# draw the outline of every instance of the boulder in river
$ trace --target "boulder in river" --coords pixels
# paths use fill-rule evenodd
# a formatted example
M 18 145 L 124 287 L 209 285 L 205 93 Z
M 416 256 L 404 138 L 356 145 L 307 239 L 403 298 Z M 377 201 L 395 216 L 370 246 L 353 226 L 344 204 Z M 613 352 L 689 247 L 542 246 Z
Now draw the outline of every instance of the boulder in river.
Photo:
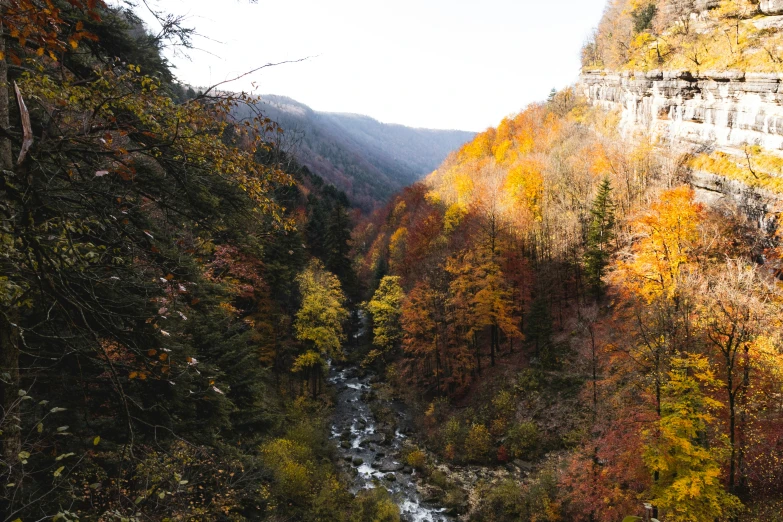
M 384 459 L 379 463 L 377 467 L 379 471 L 386 473 L 387 472 L 394 472 L 403 470 L 404 466 L 402 463 L 397 462 L 390 459 Z
M 440 488 L 436 486 L 428 484 L 421 484 L 418 488 L 423 502 L 432 503 L 436 503 L 445 497 L 445 492 Z
M 352 460 L 352 464 L 355 466 L 359 466 L 363 464 L 364 462 L 364 460 L 360 457 L 354 457 Z

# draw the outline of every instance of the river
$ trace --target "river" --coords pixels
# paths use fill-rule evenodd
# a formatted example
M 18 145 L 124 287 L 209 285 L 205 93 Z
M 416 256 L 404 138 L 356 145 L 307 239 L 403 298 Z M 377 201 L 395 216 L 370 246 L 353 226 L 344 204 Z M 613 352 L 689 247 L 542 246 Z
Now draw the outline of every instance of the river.
M 414 522 L 432 522 L 451 521 L 443 507 L 423 501 L 416 487 L 417 473 L 401 461 L 401 451 L 406 437 L 404 433 L 407 419 L 403 408 L 397 410 L 398 421 L 395 427 L 380 426 L 372 413 L 369 402 L 370 376 L 361 376 L 355 366 L 342 369 L 331 368 L 329 380 L 337 389 L 337 400 L 331 428 L 331 437 L 336 442 L 339 454 L 354 475 L 351 488 L 354 493 L 363 489 L 379 487 L 386 488 L 400 507 L 402 521 Z

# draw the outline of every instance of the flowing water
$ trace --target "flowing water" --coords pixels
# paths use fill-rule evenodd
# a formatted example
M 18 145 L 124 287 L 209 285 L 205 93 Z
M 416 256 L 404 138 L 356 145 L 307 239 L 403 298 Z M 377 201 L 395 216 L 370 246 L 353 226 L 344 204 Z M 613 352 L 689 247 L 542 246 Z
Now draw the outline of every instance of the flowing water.
M 373 415 L 368 402 L 368 394 L 371 388 L 368 377 L 360 377 L 355 368 L 339 369 L 331 368 L 329 380 L 337 389 L 337 400 L 331 434 L 338 446 L 339 456 L 356 471 L 351 488 L 354 493 L 364 489 L 382 487 L 387 489 L 400 507 L 403 520 L 413 522 L 436 522 L 453 520 L 444 514 L 445 508 L 423 501 L 416 487 L 416 472 L 403 464 L 400 453 L 406 436 L 399 428 L 382 430 Z M 406 418 L 404 411 L 398 411 L 398 426 L 405 424 Z

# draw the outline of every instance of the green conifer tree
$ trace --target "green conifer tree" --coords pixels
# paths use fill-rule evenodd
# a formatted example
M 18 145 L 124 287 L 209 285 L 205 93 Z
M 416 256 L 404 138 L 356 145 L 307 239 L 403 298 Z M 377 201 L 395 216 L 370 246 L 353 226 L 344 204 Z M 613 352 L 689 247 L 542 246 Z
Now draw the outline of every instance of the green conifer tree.
M 588 230 L 586 251 L 584 257 L 586 279 L 589 287 L 596 297 L 600 297 L 603 291 L 603 279 L 609 259 L 609 245 L 614 235 L 613 231 L 615 226 L 614 207 L 611 197 L 612 186 L 609 179 L 605 178 L 598 189 L 598 193 L 592 204 L 591 213 L 592 219 Z

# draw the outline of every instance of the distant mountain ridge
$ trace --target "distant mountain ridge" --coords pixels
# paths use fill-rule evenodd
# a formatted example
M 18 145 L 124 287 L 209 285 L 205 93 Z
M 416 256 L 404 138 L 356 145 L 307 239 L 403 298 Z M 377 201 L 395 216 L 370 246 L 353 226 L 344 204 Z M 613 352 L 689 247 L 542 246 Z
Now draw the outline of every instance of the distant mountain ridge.
M 382 123 L 368 116 L 343 113 L 319 112 L 286 96 L 262 95 L 257 107 L 267 116 L 281 125 L 284 130 L 286 143 L 298 160 L 329 183 L 346 192 L 354 204 L 366 210 L 374 208 L 400 189 L 421 179 L 434 170 L 450 153 L 474 137 L 475 132 L 412 128 L 401 125 Z

